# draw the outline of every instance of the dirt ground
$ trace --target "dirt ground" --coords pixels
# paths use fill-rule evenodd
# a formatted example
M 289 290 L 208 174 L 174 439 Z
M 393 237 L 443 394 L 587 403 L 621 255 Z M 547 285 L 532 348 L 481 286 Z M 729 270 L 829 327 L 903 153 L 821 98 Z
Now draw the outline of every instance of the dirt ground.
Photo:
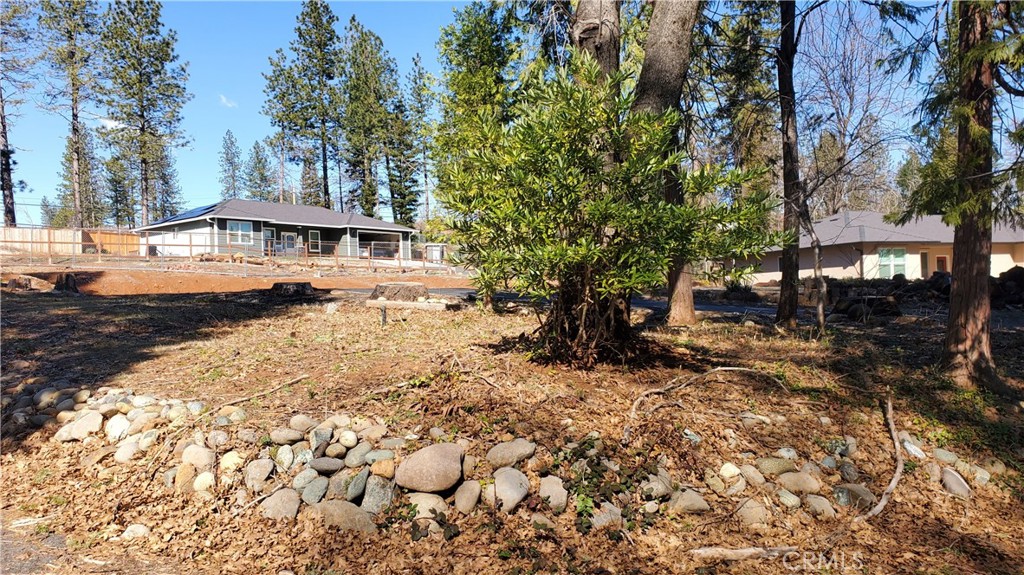
M 5 268 L 3 274 L 4 281 L 15 275 L 29 275 L 53 283 L 60 272 L 74 273 L 81 292 L 88 295 L 109 296 L 153 294 L 225 293 L 270 288 L 275 282 L 309 282 L 317 289 L 339 289 L 372 288 L 379 283 L 399 281 L 421 282 L 429 288 L 454 288 L 471 287 L 468 277 L 438 272 L 374 273 L 358 270 L 343 273 L 327 272 L 323 275 L 301 270 L 289 275 L 256 275 L 262 270 L 248 270 L 249 275 L 242 275 L 241 266 L 226 264 L 204 263 L 200 264 L 179 264 L 163 270 L 94 268 L 40 271 L 36 268 Z
M 522 338 L 537 326 L 531 313 L 401 311 L 382 328 L 379 313 L 361 306 L 360 296 L 318 294 L 306 299 L 276 300 L 257 290 L 237 293 L 173 293 L 109 297 L 4 292 L 2 306 L 4 386 L 28 378 L 65 379 L 94 388 L 111 385 L 165 398 L 198 399 L 213 405 L 250 395 L 305 374 L 304 382 L 246 405 L 250 427 L 270 430 L 298 412 L 320 417 L 340 412 L 382 417 L 395 432 L 423 433 L 434 425 L 471 442 L 469 453 L 482 458 L 488 447 L 511 436 L 525 436 L 551 452 L 596 430 L 608 453 L 627 468 L 641 469 L 660 459 L 679 483 L 703 485 L 705 470 L 793 446 L 809 460 L 820 461 L 830 440 L 853 434 L 860 445 L 856 461 L 873 493 L 880 495 L 894 472 L 893 448 L 879 402 L 891 391 L 898 425 L 933 447 L 942 446 L 974 461 L 997 455 L 1011 470 L 963 501 L 951 497 L 918 466 L 910 466 L 881 516 L 855 523 L 855 512 L 843 507 L 834 521 L 820 521 L 774 504 L 770 526 L 756 531 L 743 527 L 735 516 L 736 498 L 706 493 L 712 510 L 704 515 L 633 517 L 631 528 L 621 532 L 578 532 L 570 512 L 556 517 L 555 531 L 536 530 L 526 508 L 508 517 L 484 511 L 456 519 L 462 533 L 449 541 L 433 537 L 411 541 L 408 521 L 393 515 L 389 526 L 372 536 L 326 531 L 303 511 L 295 523 L 270 523 L 253 508 L 236 516 L 229 509 L 230 489 L 214 503 L 171 494 L 159 485 L 159 474 L 170 462 L 155 460 L 85 472 L 77 466 L 86 446 L 51 442 L 52 427 L 2 437 L 0 487 L 5 566 L 21 566 L 21 572 L 88 573 L 373 573 L 921 573 L 1024 573 L 1024 450 L 1024 421 L 1018 411 L 985 394 L 955 388 L 934 366 L 943 329 L 932 320 L 907 318 L 879 326 L 844 326 L 823 342 L 779 335 L 765 318 L 747 326 L 732 317 L 711 317 L 693 329 L 673 333 L 641 325 L 651 348 L 643 356 L 584 372 L 534 361 Z M 702 566 L 689 552 L 701 546 L 795 546 L 800 555 Z M 1007 329 L 993 336 L 998 365 L 1019 389 L 1024 389 L 1024 330 Z M 640 393 L 718 366 L 743 366 L 769 375 L 721 373 L 640 405 L 636 420 L 628 412 Z M 131 275 L 140 285 L 185 286 L 200 279 L 192 274 Z M 318 287 L 373 287 L 379 276 L 334 278 L 310 279 Z M 130 542 L 115 539 L 128 524 L 150 525 L 154 537 Z M 738 419 L 743 411 L 764 415 L 774 423 L 747 428 Z M 105 271 L 82 287 L 106 285 Z M 271 280 L 230 278 L 229 285 Z M 775 499 L 754 489 L 747 492 L 768 501 Z M 430 276 L 415 281 L 460 281 Z M 702 438 L 693 445 L 686 431 Z

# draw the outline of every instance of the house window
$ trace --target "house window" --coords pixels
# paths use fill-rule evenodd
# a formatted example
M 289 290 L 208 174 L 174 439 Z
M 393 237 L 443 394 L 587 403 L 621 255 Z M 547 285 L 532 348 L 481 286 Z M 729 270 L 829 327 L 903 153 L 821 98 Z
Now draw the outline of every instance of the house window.
M 891 279 L 894 275 L 901 274 L 905 275 L 906 269 L 906 248 L 879 248 L 879 278 Z
M 313 252 L 321 252 L 321 235 L 320 231 L 316 230 L 309 230 L 308 235 L 308 251 Z
M 253 244 L 253 236 L 252 223 L 245 221 L 234 221 L 230 220 L 227 222 L 228 238 L 229 243 L 246 244 Z
M 172 238 L 174 239 L 178 239 L 179 227 L 173 227 L 172 230 Z
M 936 267 L 937 271 L 942 272 L 948 272 L 948 260 L 946 256 L 936 256 Z

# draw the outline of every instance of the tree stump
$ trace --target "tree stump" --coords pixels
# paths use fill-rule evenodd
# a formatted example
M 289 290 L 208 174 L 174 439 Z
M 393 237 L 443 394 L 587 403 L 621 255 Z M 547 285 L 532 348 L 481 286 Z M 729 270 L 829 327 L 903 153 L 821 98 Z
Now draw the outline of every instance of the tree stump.
M 378 284 L 370 296 L 370 300 L 376 300 L 381 298 L 392 301 L 417 301 L 421 298 L 425 299 L 429 299 L 429 293 L 426 287 L 422 283 L 412 282 L 392 282 L 386 283 Z
M 24 291 L 33 289 L 31 279 L 25 276 L 18 276 L 10 279 L 7 284 L 7 287 L 12 290 Z
M 271 294 L 281 296 L 305 296 L 314 294 L 314 290 L 310 282 L 278 282 L 273 284 L 270 290 Z
M 71 273 L 60 273 L 57 278 L 56 282 L 54 286 L 54 291 L 73 293 L 79 293 L 77 282 L 75 275 Z

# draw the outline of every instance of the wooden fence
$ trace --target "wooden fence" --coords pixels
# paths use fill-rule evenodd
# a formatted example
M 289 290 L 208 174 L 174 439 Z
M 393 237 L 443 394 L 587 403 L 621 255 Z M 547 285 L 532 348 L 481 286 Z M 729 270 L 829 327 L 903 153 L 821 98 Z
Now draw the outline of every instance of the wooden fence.
M 0 227 L 0 253 L 9 255 L 30 254 L 65 255 L 88 254 L 136 255 L 139 253 L 139 236 L 133 232 L 101 229 L 96 230 L 32 227 Z

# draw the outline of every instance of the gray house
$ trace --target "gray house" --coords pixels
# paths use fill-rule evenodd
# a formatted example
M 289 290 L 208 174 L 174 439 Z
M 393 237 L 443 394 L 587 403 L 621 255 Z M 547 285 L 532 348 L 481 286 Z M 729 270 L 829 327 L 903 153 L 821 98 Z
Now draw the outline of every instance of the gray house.
M 232 199 L 186 211 L 136 229 L 140 236 L 140 249 L 143 255 L 162 256 L 190 256 L 206 253 L 237 253 L 281 257 L 371 257 L 410 259 L 411 253 L 410 242 L 414 229 L 356 214 L 338 212 L 321 207 Z
M 953 252 L 953 228 L 945 224 L 939 216 L 924 216 L 901 226 L 887 222 L 883 214 L 869 211 L 845 211 L 813 223 L 814 230 L 822 244 L 823 274 L 833 278 L 857 278 L 866 279 L 889 278 L 902 273 L 907 279 L 928 278 L 934 271 L 951 272 L 955 256 Z M 993 230 L 991 263 L 993 276 L 1016 266 L 1024 266 L 1024 229 L 996 223 Z M 740 262 L 759 264 L 759 268 L 751 279 L 755 283 L 781 281 L 781 248 L 769 252 L 758 262 Z M 814 258 L 809 236 L 805 233 L 800 234 L 800 278 L 813 276 Z

